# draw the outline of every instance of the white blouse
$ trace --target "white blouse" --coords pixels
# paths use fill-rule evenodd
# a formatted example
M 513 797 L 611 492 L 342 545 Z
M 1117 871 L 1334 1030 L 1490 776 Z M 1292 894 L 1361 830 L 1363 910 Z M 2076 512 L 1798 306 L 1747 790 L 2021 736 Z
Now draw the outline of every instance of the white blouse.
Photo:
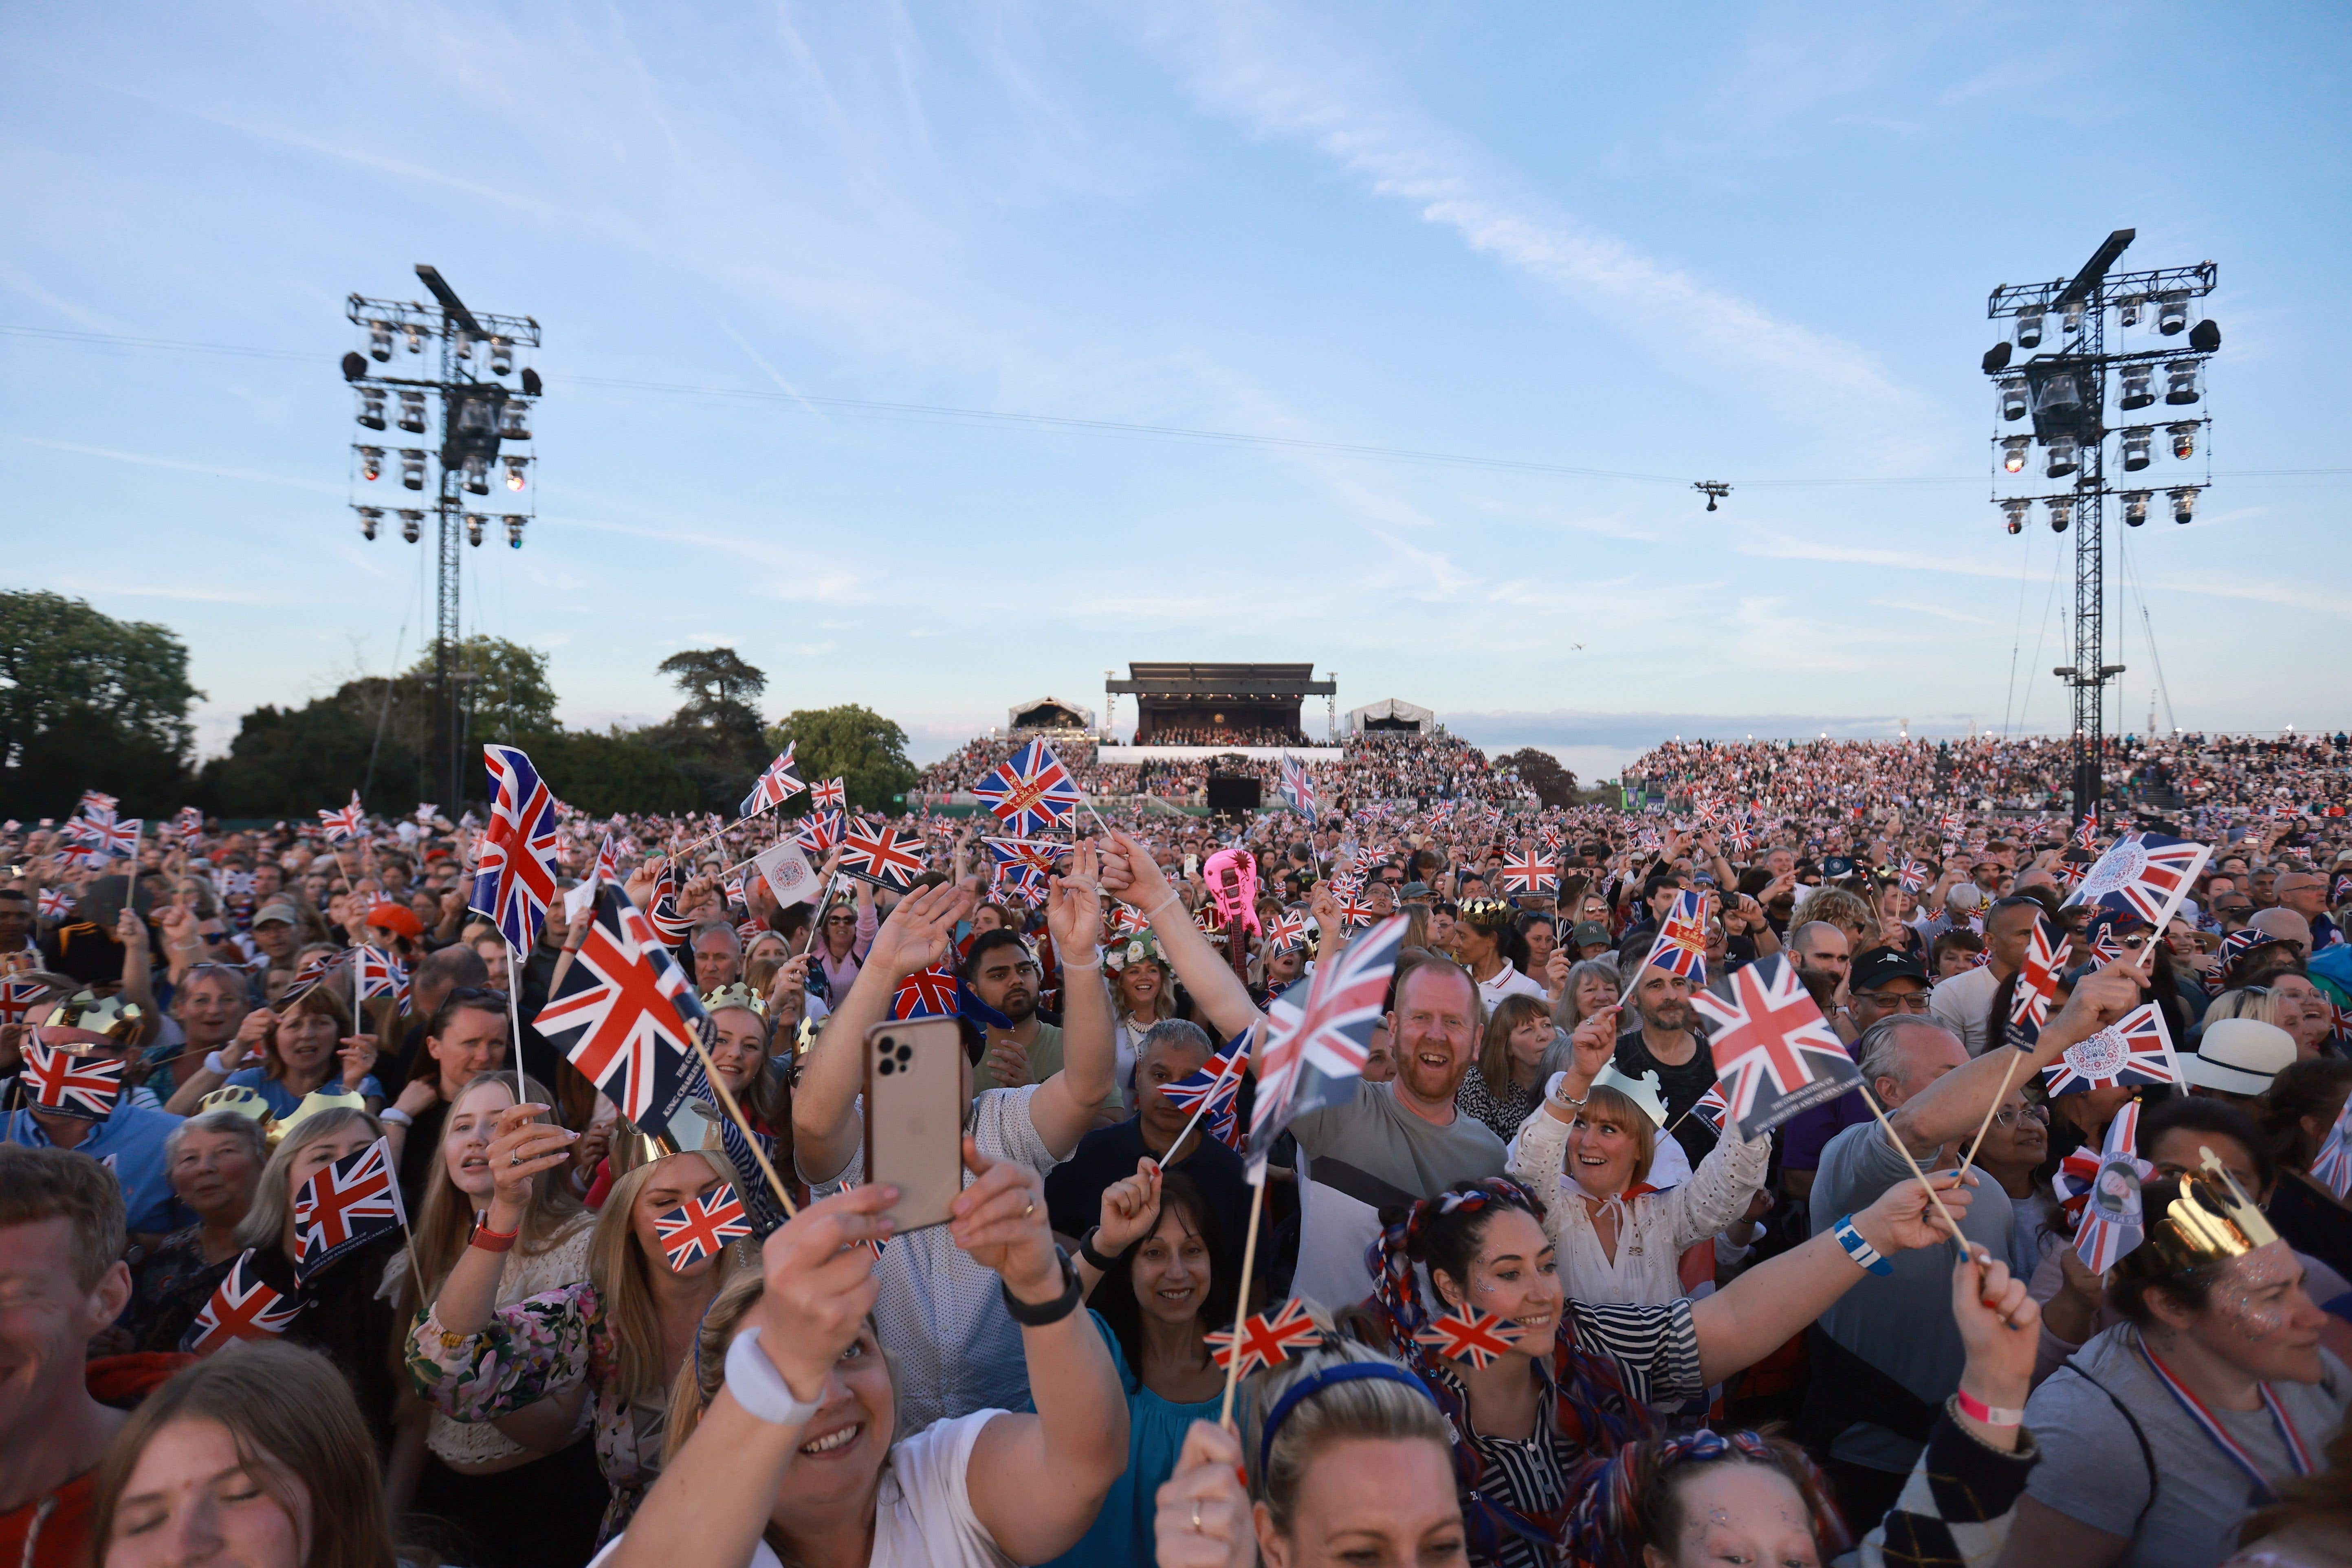
M 507 1253 L 494 1305 L 502 1308 L 533 1296 L 548 1293 L 588 1278 L 588 1248 L 593 1227 L 593 1215 L 583 1213 L 545 1250 L 526 1256 L 519 1247 Z M 436 1411 L 429 1418 L 426 1439 L 429 1451 L 447 1464 L 477 1467 L 510 1458 L 529 1451 L 502 1434 L 492 1422 L 457 1422 Z M 583 1404 L 582 1426 L 584 1429 L 592 1411 Z
M 1530 1188 L 1547 1207 L 1546 1230 L 1556 1249 L 1563 1289 L 1572 1300 L 1598 1304 L 1662 1306 L 1685 1295 L 1677 1267 L 1683 1251 L 1738 1219 L 1766 1179 L 1771 1146 L 1769 1135 L 1743 1142 L 1732 1126 L 1687 1180 L 1664 1193 L 1641 1187 L 1629 1196 L 1609 1200 L 1620 1212 L 1615 1258 L 1612 1258 L 1602 1247 L 1581 1188 L 1564 1172 L 1569 1125 L 1540 1107 L 1523 1125 L 1507 1151 L 1507 1173 Z

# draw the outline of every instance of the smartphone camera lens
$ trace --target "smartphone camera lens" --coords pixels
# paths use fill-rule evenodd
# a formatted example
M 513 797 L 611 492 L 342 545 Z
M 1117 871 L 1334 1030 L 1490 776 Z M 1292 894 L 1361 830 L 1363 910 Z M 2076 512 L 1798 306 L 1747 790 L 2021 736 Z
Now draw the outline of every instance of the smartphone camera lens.
M 902 1043 L 896 1047 L 896 1058 L 898 1064 L 903 1067 L 910 1062 L 912 1054 L 911 1047 Z
M 877 1070 L 879 1076 L 889 1076 L 896 1071 L 897 1064 L 889 1057 L 884 1057 L 877 1062 Z

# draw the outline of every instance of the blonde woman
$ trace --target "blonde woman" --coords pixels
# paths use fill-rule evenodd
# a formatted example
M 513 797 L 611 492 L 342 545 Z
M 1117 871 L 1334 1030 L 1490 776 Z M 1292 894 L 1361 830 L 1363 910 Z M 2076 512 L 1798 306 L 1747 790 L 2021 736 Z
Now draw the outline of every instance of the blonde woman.
M 1139 1043 L 1156 1023 L 1177 1016 L 1170 968 L 1154 937 L 1148 933 L 1122 942 L 1102 946 L 1103 963 L 1111 973 L 1111 992 L 1114 1017 L 1114 1079 L 1120 1096 L 1133 1071 Z
M 596 1455 L 610 1495 L 596 1538 L 602 1542 L 624 1528 L 656 1472 L 667 1393 L 700 1320 L 739 1249 L 670 1268 L 656 1228 L 656 1218 L 728 1183 L 718 1162 L 697 1152 L 669 1155 L 627 1170 L 612 1184 L 590 1238 L 587 1278 L 503 1307 L 497 1303 L 507 1256 L 520 1239 L 539 1176 L 568 1166 L 578 1133 L 538 1119 L 548 1108 L 535 1102 L 502 1111 L 485 1158 L 494 1179 L 490 1204 L 430 1309 L 419 1315 L 407 1338 L 407 1371 L 429 1405 L 457 1422 L 490 1422 L 548 1402 L 528 1417 L 528 1428 L 510 1420 L 504 1431 L 549 1448 L 585 1402 L 593 1405 Z
M 427 1420 L 425 1460 L 413 1503 L 415 1510 L 457 1526 L 473 1562 L 499 1568 L 571 1568 L 593 1551 L 595 1521 L 607 1495 L 592 1447 L 581 1438 L 572 1403 L 558 1400 L 566 1408 L 513 1417 L 518 1432 L 536 1442 L 518 1442 L 494 1422 L 462 1423 L 436 1411 Z M 488 1155 L 499 1121 L 518 1103 L 511 1075 L 478 1075 L 457 1092 L 443 1123 L 441 1141 L 416 1222 L 417 1258 L 425 1274 L 423 1300 L 436 1296 L 493 1203 L 496 1184 Z M 494 1300 L 502 1308 L 586 1280 L 593 1223 L 559 1168 L 533 1175 L 515 1240 L 505 1255 Z M 420 1301 L 414 1281 L 404 1280 L 403 1302 L 412 1312 Z M 526 1079 L 530 1101 L 546 1101 L 547 1090 Z

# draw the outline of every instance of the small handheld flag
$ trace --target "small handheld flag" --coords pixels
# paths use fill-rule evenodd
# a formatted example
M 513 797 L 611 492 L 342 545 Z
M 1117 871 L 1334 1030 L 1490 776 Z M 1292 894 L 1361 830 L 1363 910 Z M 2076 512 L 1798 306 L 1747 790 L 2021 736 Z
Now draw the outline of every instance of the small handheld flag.
M 294 1217 L 299 1249 L 295 1263 L 297 1281 L 305 1284 L 332 1260 L 406 1221 L 386 1139 L 379 1138 L 365 1148 L 317 1171 L 299 1187 L 294 1203 Z
M 2123 836 L 2095 862 L 2065 900 L 2065 905 L 2092 904 L 2144 920 L 2160 933 L 2209 858 L 2210 847 L 2145 831 Z
M 891 1016 L 895 1020 L 958 1016 L 958 988 L 956 973 L 943 966 L 919 971 L 908 976 L 894 992 Z
M 841 871 L 863 880 L 900 891 L 908 890 L 922 870 L 922 841 L 894 826 L 873 826 L 862 821 L 852 825 L 842 841 Z
M 317 813 L 326 837 L 331 843 L 340 844 L 358 836 L 362 828 L 364 810 L 356 790 L 347 806 L 332 811 L 321 809 Z
M 1501 869 L 1501 881 L 1505 890 L 1539 897 L 1555 897 L 1559 892 L 1559 878 L 1558 863 L 1539 850 L 1531 850 L 1520 855 L 1505 858 Z
M 559 839 L 553 797 L 523 751 L 494 744 L 484 748 L 491 795 L 491 816 L 483 835 L 469 907 L 497 925 L 512 952 L 528 953 L 535 944 L 555 893 L 555 858 Z
M 747 818 L 779 805 L 805 787 L 796 771 L 793 745 L 788 744 L 786 750 L 762 772 L 751 793 L 739 806 L 739 818 Z
M 2038 1042 L 2041 1027 L 2044 1026 L 2065 952 L 2065 938 L 2055 931 L 2047 917 L 2037 916 L 2029 938 L 2026 955 L 2016 977 L 2008 1023 L 2007 1037 L 2012 1046 L 2030 1053 Z
M 1303 763 L 1293 758 L 1286 752 L 1280 757 L 1280 792 L 1285 800 L 1297 811 L 1309 817 L 1315 816 L 1318 809 L 1318 800 L 1314 784 Z
M 623 889 L 609 884 L 600 889 L 593 921 L 554 994 L 535 1017 L 540 1031 L 635 1124 L 648 1132 L 666 1128 L 688 1094 L 687 1063 L 692 1052 L 688 1019 L 701 1016 L 684 973 Z
M 36 1038 L 26 1040 L 23 1049 L 23 1087 L 30 1106 L 78 1120 L 101 1121 L 110 1119 L 121 1092 L 122 1061 L 93 1055 L 77 1055 L 67 1047 L 47 1046 Z
M 1072 823 L 1082 796 L 1077 786 L 1051 748 L 1043 741 L 1032 741 L 971 787 L 973 794 L 1016 835 L 1026 836 Z
M 2113 1025 L 2067 1048 L 2060 1058 L 2042 1070 L 2046 1093 L 2055 1096 L 2112 1087 L 2180 1083 L 2183 1079 L 2160 1013 L 2153 1001 L 2137 1007 Z
M 1303 988 L 1297 986 L 1270 1003 L 1249 1137 L 1253 1180 L 1263 1180 L 1266 1153 L 1296 1116 L 1353 1097 L 1361 1077 L 1371 1034 L 1384 1015 L 1388 989 L 1409 917 L 1396 915 L 1381 922 L 1336 955 L 1327 953 L 1304 988 L 1304 1006 L 1289 999 Z
M 2352 1202 L 2352 1099 L 2347 1099 L 2346 1106 L 2330 1129 L 2312 1163 L 2311 1175 L 2333 1192 L 2339 1201 Z
M 1694 987 L 1706 984 L 1706 933 L 1703 896 L 1696 891 L 1686 890 L 1677 893 L 1673 905 L 1662 921 L 1659 932 L 1644 963 L 1688 979 Z
M 1217 1366 L 1232 1370 L 1238 1352 L 1239 1371 L 1232 1375 L 1246 1375 L 1255 1370 L 1277 1365 L 1303 1349 L 1322 1344 L 1324 1335 L 1301 1300 L 1292 1297 L 1276 1312 L 1249 1316 L 1234 1330 L 1214 1331 L 1202 1336 Z
M 256 1268 L 256 1253 L 249 1248 L 235 1261 L 181 1340 L 180 1349 L 204 1357 L 238 1341 L 273 1338 L 286 1331 L 305 1304 L 300 1297 L 283 1294 L 262 1281 Z
M 654 1226 L 672 1273 L 681 1272 L 705 1259 L 717 1257 L 731 1241 L 751 1235 L 753 1228 L 731 1183 L 716 1188 L 707 1194 L 690 1199 L 684 1205 L 656 1216 Z
M 1415 1341 L 1433 1349 L 1441 1358 L 1467 1362 L 1480 1370 L 1500 1359 L 1526 1332 L 1517 1323 L 1475 1308 L 1463 1308 L 1438 1319 L 1414 1334 Z
M 809 787 L 812 809 L 824 811 L 842 811 L 846 809 L 845 780 L 840 776 L 830 780 L 821 780 Z
M 1743 1138 L 1751 1140 L 1815 1105 L 1838 1098 L 1862 1082 L 1857 1068 L 1783 955 L 1770 956 L 1732 973 L 1728 1002 L 1705 991 L 1694 992 L 1691 1004 L 1717 1026 L 1708 1044 L 1719 1079 L 1727 1085 L 1727 1121 L 1738 1123 Z
M 2086 1267 L 2102 1275 L 2142 1242 L 2145 1233 L 2140 1187 L 2154 1173 L 2154 1166 L 2137 1157 L 2136 1145 L 2139 1104 L 2132 1100 L 2119 1110 L 2095 1164 L 2082 1159 L 2084 1150 L 2066 1158 L 2053 1185 L 2063 1206 L 2081 1213 L 2074 1247 Z

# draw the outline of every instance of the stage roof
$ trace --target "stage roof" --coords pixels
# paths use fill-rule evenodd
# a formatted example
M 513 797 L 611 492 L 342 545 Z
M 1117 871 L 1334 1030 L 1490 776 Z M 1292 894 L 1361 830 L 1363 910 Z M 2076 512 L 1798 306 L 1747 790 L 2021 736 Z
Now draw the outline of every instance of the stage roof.
M 1114 694 L 1186 699 L 1286 698 L 1336 694 L 1335 681 L 1313 679 L 1313 664 L 1129 662 L 1129 679 L 1107 682 L 1107 690 Z

